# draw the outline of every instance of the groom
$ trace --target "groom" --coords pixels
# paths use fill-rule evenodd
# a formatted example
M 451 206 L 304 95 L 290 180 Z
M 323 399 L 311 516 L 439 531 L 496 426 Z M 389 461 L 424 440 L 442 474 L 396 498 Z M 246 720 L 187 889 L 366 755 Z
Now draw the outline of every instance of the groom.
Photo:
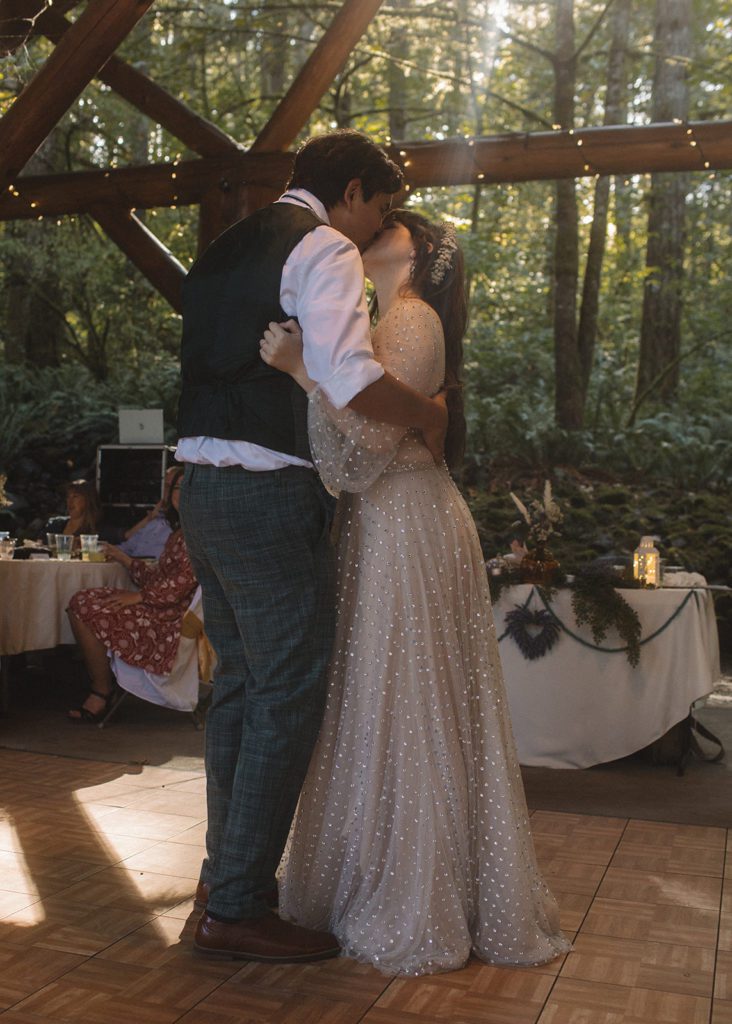
M 205 626 L 218 660 L 206 731 L 208 833 L 197 902 L 206 907 L 196 929 L 195 944 L 202 952 L 270 962 L 319 960 L 340 952 L 334 936 L 285 923 L 269 909 L 276 897 L 276 872 L 321 721 L 334 624 L 333 563 L 329 540 L 329 500 L 312 466 L 307 437 L 307 398 L 288 376 L 268 367 L 259 357 L 259 341 L 268 323 L 294 317 L 301 323 L 306 369 L 337 409 L 348 406 L 371 418 L 421 430 L 433 454 L 440 455 L 446 420 L 444 405 L 421 395 L 386 374 L 373 357 L 360 254 L 377 233 L 403 178 L 398 167 L 363 134 L 345 130 L 311 139 L 297 153 L 289 188 L 279 201 L 232 226 L 211 244 L 191 269 L 184 287 L 178 458 L 186 464 L 180 511 L 187 547 L 203 593 Z

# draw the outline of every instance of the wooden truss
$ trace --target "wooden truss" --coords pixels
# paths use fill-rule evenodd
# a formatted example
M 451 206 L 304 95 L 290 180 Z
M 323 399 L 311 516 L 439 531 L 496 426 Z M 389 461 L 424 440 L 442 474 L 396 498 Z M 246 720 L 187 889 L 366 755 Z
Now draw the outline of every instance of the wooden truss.
M 257 139 L 248 150 L 113 53 L 154 0 L 91 0 L 73 24 L 63 16 L 76 2 L 58 0 L 50 7 L 42 0 L 10 0 L 0 4 L 0 42 L 8 48 L 33 30 L 55 42 L 54 51 L 0 122 L 0 220 L 88 213 L 178 311 L 184 268 L 133 212 L 157 206 L 200 205 L 199 249 L 230 224 L 270 200 L 283 188 L 293 163 L 290 148 L 379 8 L 382 0 L 346 0 Z M 425 143 L 404 143 L 387 148 L 404 169 L 409 188 L 556 179 L 601 174 L 628 174 L 665 171 L 701 171 L 732 167 L 732 121 L 622 126 L 519 134 Z M 95 76 L 176 137 L 198 158 L 167 164 L 41 176 L 22 175 L 22 169 L 62 115 Z

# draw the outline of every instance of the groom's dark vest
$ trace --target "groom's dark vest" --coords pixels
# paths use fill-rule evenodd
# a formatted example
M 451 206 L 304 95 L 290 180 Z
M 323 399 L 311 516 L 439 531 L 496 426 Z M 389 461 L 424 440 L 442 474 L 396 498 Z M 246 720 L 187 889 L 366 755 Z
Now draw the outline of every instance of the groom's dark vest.
M 306 394 L 289 376 L 266 365 L 259 355 L 259 341 L 269 322 L 288 319 L 279 302 L 282 269 L 291 252 L 306 234 L 323 222 L 308 209 L 281 202 L 265 208 L 232 226 L 213 242 L 191 268 L 183 286 L 183 327 L 181 351 L 182 391 L 179 405 L 178 432 L 180 437 L 203 436 L 251 442 L 279 452 L 309 459 Z

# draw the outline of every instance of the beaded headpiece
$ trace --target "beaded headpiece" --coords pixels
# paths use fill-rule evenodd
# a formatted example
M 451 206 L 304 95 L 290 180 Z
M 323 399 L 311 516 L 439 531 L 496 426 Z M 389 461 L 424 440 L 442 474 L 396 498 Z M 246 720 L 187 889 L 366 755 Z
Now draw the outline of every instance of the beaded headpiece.
M 438 247 L 436 256 L 430 271 L 430 280 L 435 285 L 439 285 L 443 280 L 452 263 L 453 256 L 458 247 L 458 243 L 456 233 L 454 227 L 450 224 L 445 224 L 442 238 Z

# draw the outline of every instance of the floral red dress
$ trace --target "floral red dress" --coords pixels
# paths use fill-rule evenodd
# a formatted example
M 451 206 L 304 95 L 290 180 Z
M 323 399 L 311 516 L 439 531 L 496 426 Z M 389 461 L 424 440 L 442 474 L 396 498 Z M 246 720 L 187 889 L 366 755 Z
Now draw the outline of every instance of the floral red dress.
M 134 558 L 128 569 L 131 579 L 140 588 L 142 602 L 111 612 L 100 602 L 116 590 L 107 587 L 82 590 L 72 596 L 68 609 L 90 627 L 95 636 L 128 664 L 161 675 L 167 675 L 171 672 L 180 640 L 182 620 L 198 584 L 189 560 L 180 528 L 169 537 L 157 564 L 153 565 Z

